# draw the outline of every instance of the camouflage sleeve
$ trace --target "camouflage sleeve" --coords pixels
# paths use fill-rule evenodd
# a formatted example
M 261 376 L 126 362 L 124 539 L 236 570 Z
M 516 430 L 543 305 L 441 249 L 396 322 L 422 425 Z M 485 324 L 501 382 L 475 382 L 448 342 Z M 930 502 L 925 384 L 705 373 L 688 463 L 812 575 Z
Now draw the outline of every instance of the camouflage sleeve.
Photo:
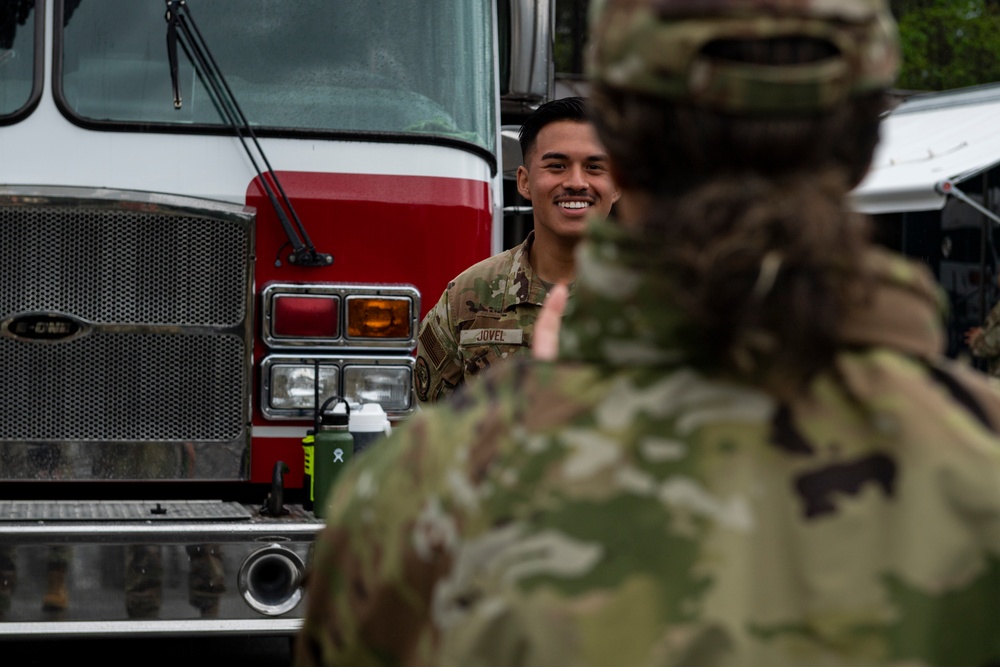
M 973 354 L 978 357 L 985 358 L 989 358 L 1000 356 L 1000 303 L 989 312 L 983 328 L 983 332 L 971 347 Z
M 432 405 L 378 446 L 352 461 L 332 493 L 327 525 L 317 538 L 308 576 L 307 604 L 304 625 L 296 640 L 295 660 L 297 667 L 380 666 L 411 664 L 431 664 L 426 655 L 433 643 L 432 596 L 435 585 L 450 567 L 450 549 L 459 538 L 457 525 L 449 508 L 455 508 L 447 493 L 442 492 L 444 473 L 461 438 L 455 437 L 455 428 L 467 423 L 462 416 L 449 411 L 446 419 L 433 419 L 442 409 Z
M 417 398 L 422 403 L 431 403 L 446 399 L 463 380 L 463 367 L 459 349 L 456 328 L 451 318 L 450 297 L 453 284 L 449 284 L 437 303 L 427 314 L 421 324 L 418 336 L 418 345 L 414 379 L 414 387 Z

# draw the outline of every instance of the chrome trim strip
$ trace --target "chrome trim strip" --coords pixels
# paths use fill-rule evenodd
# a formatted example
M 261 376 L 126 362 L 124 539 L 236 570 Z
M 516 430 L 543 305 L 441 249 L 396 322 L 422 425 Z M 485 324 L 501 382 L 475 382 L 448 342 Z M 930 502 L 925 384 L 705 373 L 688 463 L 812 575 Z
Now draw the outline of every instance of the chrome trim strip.
M 149 637 L 153 636 L 186 634 L 195 635 L 211 634 L 216 635 L 294 635 L 301 629 L 303 622 L 301 618 L 273 618 L 232 620 L 210 619 L 178 620 L 83 621 L 69 622 L 28 622 L 0 623 L 0 637 L 8 638 L 23 637 L 82 637 L 100 635 L 124 635 Z
M 258 426 L 254 425 L 252 428 L 252 435 L 256 438 L 289 438 L 302 439 L 307 435 L 308 427 L 304 426 Z
M 508 94 L 504 98 L 524 100 L 535 106 L 547 100 L 553 99 L 555 82 L 554 60 L 551 56 L 555 18 L 555 3 L 551 0 L 513 0 L 510 4 L 511 38 Z
M 268 543 L 298 540 L 313 540 L 324 523 L 310 515 L 306 520 L 245 523 L 230 522 L 222 523 L 193 522 L 180 524 L 157 524 L 149 523 L 133 525 L 129 522 L 81 522 L 69 524 L 64 522 L 10 523 L 0 523 L 0 545 L 11 544 L 59 544 L 92 543 L 119 544 L 126 543 L 176 543 L 183 544 L 203 542 L 240 542 L 250 540 Z

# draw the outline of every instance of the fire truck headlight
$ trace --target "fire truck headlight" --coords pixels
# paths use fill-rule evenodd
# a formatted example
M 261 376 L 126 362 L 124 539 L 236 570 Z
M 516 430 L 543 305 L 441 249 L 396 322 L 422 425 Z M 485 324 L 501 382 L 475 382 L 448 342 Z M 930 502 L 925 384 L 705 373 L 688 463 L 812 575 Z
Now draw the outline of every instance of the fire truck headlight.
M 350 402 L 379 403 L 386 412 L 400 412 L 408 410 L 411 406 L 412 371 L 410 367 L 375 366 L 363 365 L 346 365 L 343 371 L 344 395 Z
M 416 410 L 412 385 L 414 358 L 408 355 L 350 356 L 273 354 L 263 358 L 260 367 L 260 409 L 264 418 L 278 420 L 301 420 L 314 418 L 317 390 L 315 379 L 318 370 L 318 394 L 320 403 L 332 396 L 341 396 L 354 403 L 379 403 L 392 419 L 403 419 Z
M 316 366 L 276 364 L 270 367 L 270 395 L 268 403 L 271 408 L 280 410 L 295 409 L 314 409 L 316 392 L 315 381 Z M 319 365 L 319 385 L 318 389 L 321 401 L 330 396 L 336 395 L 339 384 L 339 367 Z

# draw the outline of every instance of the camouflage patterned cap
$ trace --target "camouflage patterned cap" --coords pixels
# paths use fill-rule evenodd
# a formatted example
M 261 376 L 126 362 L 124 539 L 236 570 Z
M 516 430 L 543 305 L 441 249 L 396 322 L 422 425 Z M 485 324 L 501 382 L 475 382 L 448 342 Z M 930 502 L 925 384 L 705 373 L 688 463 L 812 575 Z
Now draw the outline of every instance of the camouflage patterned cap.
M 588 72 L 592 80 L 613 88 L 651 94 L 669 99 L 686 100 L 698 106 L 739 113 L 807 112 L 825 109 L 848 97 L 890 87 L 897 73 L 900 59 L 896 26 L 886 0 L 591 0 L 591 47 L 588 57 Z M 797 36 L 812 37 L 830 42 L 839 51 L 834 57 L 801 65 L 777 66 L 724 60 L 708 56 L 702 51 L 711 41 L 733 39 L 766 39 Z

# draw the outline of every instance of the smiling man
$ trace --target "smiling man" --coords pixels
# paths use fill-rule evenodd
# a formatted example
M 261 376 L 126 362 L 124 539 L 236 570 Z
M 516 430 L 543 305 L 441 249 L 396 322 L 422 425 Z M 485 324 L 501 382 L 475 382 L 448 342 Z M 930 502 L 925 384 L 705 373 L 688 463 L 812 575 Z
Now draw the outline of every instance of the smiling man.
M 554 284 L 574 282 L 576 271 L 574 252 L 588 219 L 593 215 L 605 220 L 619 195 L 608 170 L 607 157 L 589 120 L 585 100 L 571 96 L 542 105 L 523 123 L 519 137 L 524 161 L 517 174 L 518 192 L 533 204 L 534 229 L 521 245 L 482 261 L 453 279 L 421 324 L 414 384 L 420 402 L 434 402 L 447 397 L 468 379 L 501 361 L 530 351 L 534 323 L 544 299 Z

